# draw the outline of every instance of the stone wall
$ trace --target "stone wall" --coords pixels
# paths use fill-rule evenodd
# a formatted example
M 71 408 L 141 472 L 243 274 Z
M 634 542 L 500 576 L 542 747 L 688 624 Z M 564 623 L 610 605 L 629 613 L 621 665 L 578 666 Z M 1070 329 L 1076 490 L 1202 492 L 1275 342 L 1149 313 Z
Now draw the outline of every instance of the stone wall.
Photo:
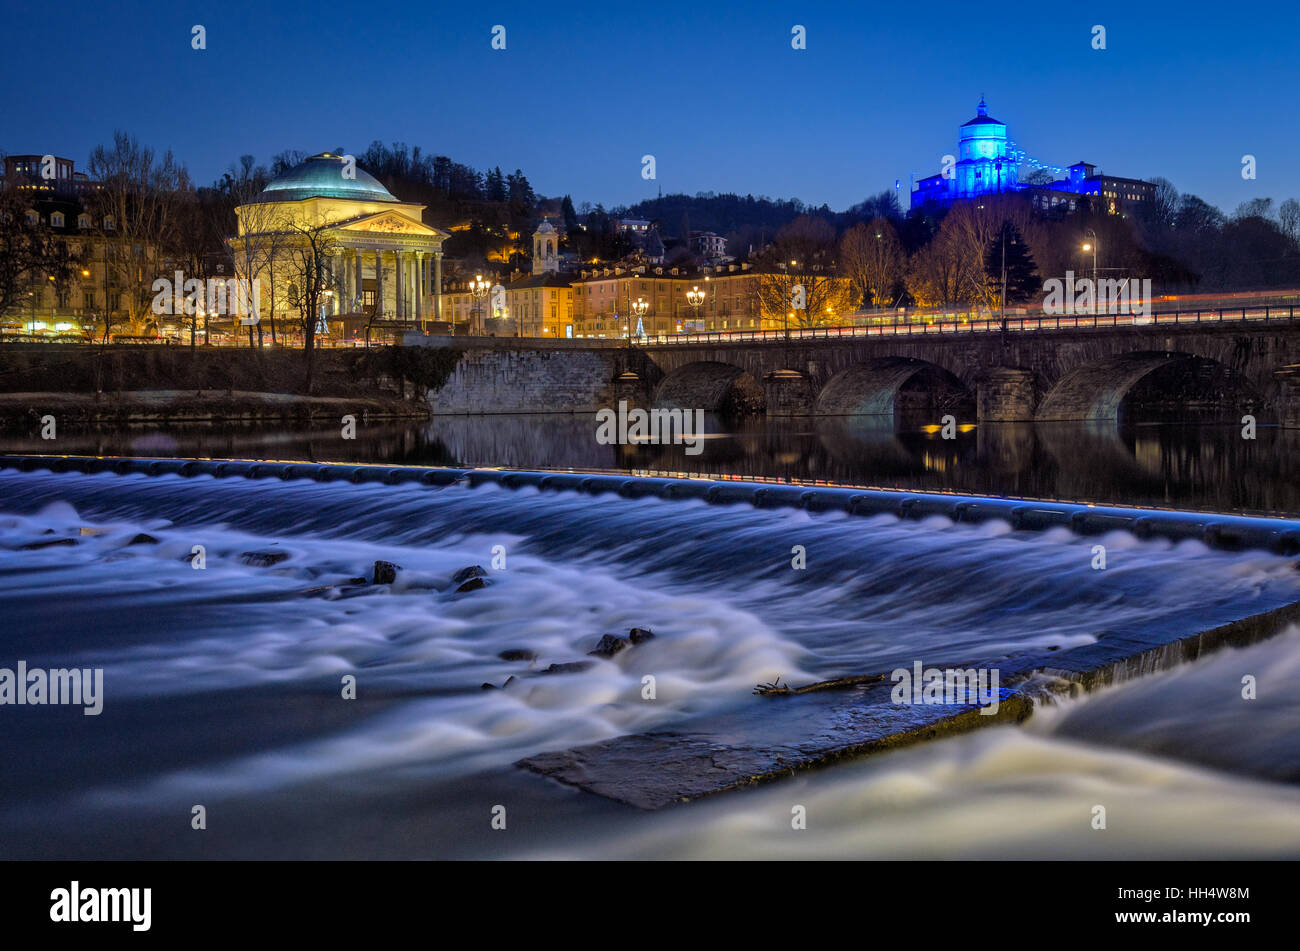
M 591 413 L 615 403 L 615 378 L 626 369 L 626 356 L 613 349 L 496 349 L 474 348 L 465 350 L 459 362 L 444 385 L 428 394 L 431 410 L 435 415 L 549 413 Z

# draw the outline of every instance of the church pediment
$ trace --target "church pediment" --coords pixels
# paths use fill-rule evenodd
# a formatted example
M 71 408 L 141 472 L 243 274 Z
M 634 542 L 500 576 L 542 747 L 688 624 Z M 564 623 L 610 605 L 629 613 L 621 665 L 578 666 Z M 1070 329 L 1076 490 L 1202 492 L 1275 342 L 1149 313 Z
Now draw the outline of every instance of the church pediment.
M 444 237 L 443 233 L 405 215 L 395 212 L 382 212 L 369 215 L 336 226 L 340 231 L 436 237 Z

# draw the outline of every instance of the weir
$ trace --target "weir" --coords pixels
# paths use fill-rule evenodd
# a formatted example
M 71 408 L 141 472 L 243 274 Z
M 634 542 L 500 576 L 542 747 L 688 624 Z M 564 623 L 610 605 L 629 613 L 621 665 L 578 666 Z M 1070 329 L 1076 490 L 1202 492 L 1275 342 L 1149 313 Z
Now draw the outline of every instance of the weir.
M 1194 608 L 1175 608 L 1158 621 L 1095 630 L 1093 642 L 1062 648 L 1028 648 L 987 656 L 923 656 L 926 667 L 997 669 L 1000 689 L 996 713 L 989 715 L 972 705 L 895 703 L 889 670 L 865 670 L 854 676 L 810 685 L 769 685 L 731 711 L 691 717 L 668 729 L 621 736 L 589 745 L 528 756 L 517 764 L 522 768 L 646 810 L 784 776 L 803 769 L 982 726 L 1023 720 L 1044 699 L 1162 670 L 1226 646 L 1242 646 L 1269 637 L 1300 618 L 1295 585 L 1276 579 L 1265 582 L 1251 598 L 1222 597 Z M 23 455 L 0 457 L 0 470 L 191 476 L 425 486 L 484 485 L 573 493 L 610 493 L 627 498 L 697 499 L 709 504 L 792 508 L 916 519 L 942 515 L 957 523 L 1002 520 L 1021 532 L 1063 527 L 1083 536 L 1123 530 L 1144 538 L 1197 541 L 1224 550 L 1260 549 L 1287 556 L 1300 552 L 1300 521 L 874 489 L 584 473 L 274 461 L 202 460 Z
M 965 494 L 680 477 L 652 477 L 577 471 L 539 471 L 480 468 L 401 466 L 378 464 L 84 456 L 27 454 L 0 455 L 0 470 L 65 472 L 263 478 L 438 486 L 494 483 L 506 488 L 576 491 L 593 494 L 611 493 L 633 498 L 696 499 L 712 504 L 750 504 L 756 507 L 783 507 L 864 515 L 890 514 L 910 520 L 940 515 L 964 524 L 1003 520 L 1014 529 L 1028 531 L 1062 527 L 1082 536 L 1127 530 L 1140 538 L 1164 538 L 1175 542 L 1192 539 L 1221 550 L 1265 549 L 1281 555 L 1300 554 L 1300 521 L 1147 508 L 1104 506 L 1044 500 L 985 497 Z

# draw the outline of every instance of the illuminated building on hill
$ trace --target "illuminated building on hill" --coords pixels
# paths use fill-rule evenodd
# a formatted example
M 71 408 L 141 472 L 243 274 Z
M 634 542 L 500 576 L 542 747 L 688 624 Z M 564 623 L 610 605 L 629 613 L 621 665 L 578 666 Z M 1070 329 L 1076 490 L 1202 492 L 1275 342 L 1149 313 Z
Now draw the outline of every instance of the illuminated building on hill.
M 975 117 L 960 126 L 958 157 L 947 156 L 941 173 L 919 180 L 911 194 L 911 207 L 947 206 L 956 201 L 973 199 L 992 194 L 1026 193 L 1040 210 L 1073 210 L 1082 200 L 1096 200 L 1107 213 L 1122 214 L 1134 205 L 1151 201 L 1156 187 L 1147 181 L 1098 174 L 1094 164 L 1082 162 L 1069 166 L 1063 179 L 1033 184 L 1020 181 L 1019 172 L 1024 156 L 1009 138 L 1006 124 L 988 115 L 987 104 L 981 98 Z

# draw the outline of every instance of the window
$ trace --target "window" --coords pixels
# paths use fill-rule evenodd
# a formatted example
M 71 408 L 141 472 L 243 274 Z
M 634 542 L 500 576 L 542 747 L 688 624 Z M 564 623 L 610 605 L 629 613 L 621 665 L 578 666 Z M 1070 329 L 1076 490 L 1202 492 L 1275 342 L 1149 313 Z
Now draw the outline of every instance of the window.
M 50 221 L 51 226 L 57 228 L 63 228 L 65 225 L 65 215 L 61 212 L 56 212 L 51 214 Z
M 88 229 L 90 226 L 90 217 L 86 214 L 81 214 L 78 218 L 78 228 L 83 229 Z
M 26 221 L 28 225 L 39 225 L 39 216 L 37 212 L 30 209 L 26 214 Z
M 103 226 L 105 230 L 115 230 L 115 220 L 113 216 L 109 215 L 104 217 L 103 222 Z

